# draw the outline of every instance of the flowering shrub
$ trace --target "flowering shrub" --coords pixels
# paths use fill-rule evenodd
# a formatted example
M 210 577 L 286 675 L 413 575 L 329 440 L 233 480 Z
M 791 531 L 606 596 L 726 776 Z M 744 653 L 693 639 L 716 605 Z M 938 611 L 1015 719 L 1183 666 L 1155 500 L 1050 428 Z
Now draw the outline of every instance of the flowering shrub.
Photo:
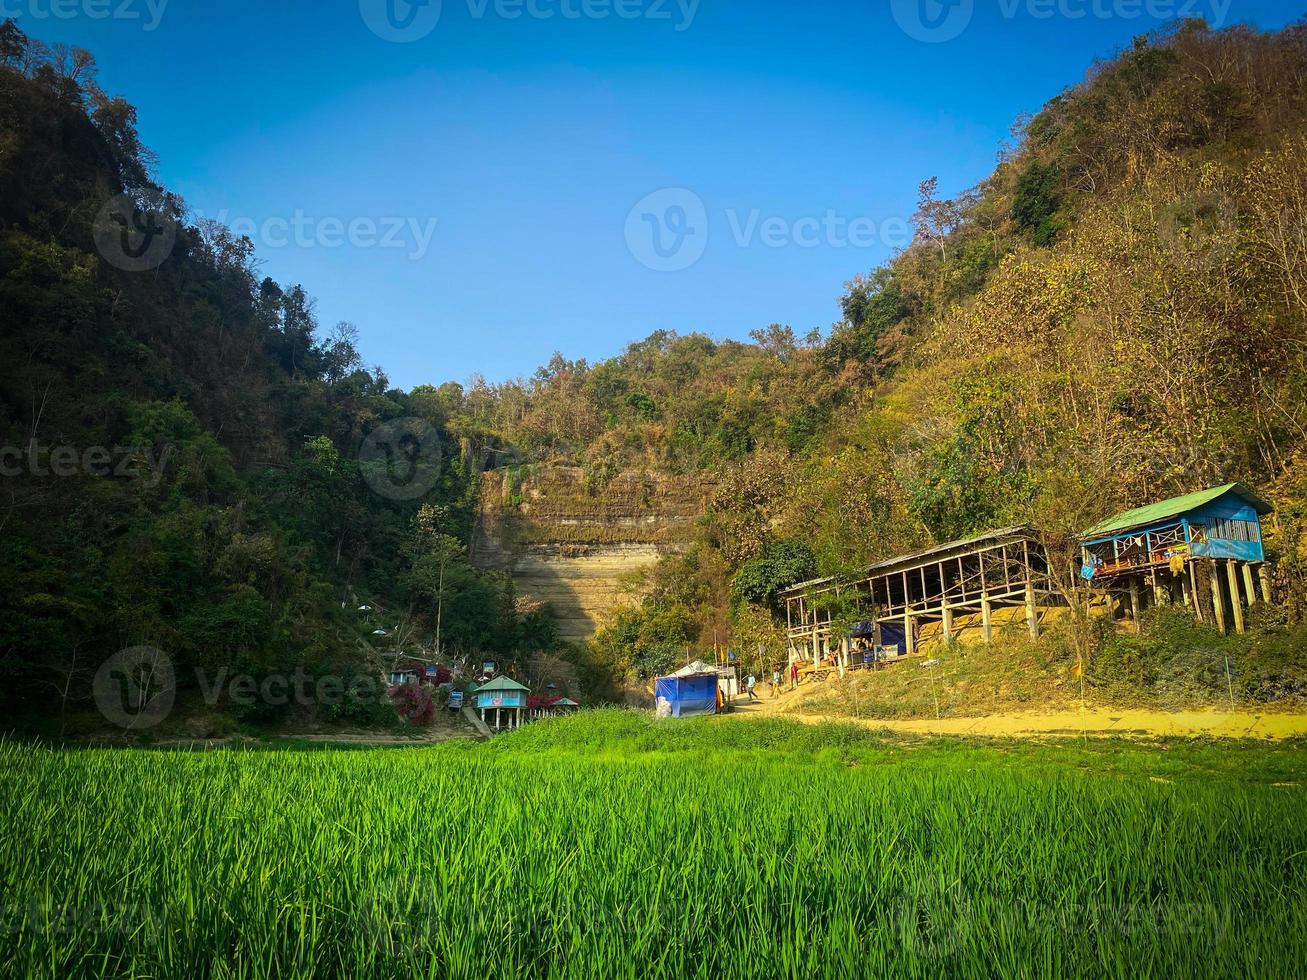
M 395 687 L 390 690 L 391 701 L 400 717 L 410 724 L 417 726 L 428 726 L 433 719 L 435 706 L 430 689 L 412 681 L 404 684 Z

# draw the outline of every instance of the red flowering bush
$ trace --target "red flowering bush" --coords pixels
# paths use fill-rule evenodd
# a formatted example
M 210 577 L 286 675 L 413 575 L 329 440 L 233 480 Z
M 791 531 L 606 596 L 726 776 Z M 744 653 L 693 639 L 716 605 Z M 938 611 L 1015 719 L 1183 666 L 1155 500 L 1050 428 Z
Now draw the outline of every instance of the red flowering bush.
M 430 724 L 434 716 L 435 706 L 430 688 L 420 685 L 415 680 L 391 689 L 390 694 L 391 701 L 400 717 L 413 726 L 425 726 Z

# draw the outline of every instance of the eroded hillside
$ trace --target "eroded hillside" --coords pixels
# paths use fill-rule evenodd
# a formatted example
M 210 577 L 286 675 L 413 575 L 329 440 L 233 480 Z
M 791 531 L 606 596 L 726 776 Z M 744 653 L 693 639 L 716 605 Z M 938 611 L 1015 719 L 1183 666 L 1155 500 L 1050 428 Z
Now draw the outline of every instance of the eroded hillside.
M 505 467 L 482 476 L 479 517 L 472 555 L 476 566 L 510 572 L 518 595 L 552 607 L 562 639 L 584 641 L 609 620 L 614 609 L 640 595 L 642 574 L 663 555 L 683 550 L 691 541 L 696 524 L 705 511 L 712 485 L 699 476 L 668 476 L 633 470 L 623 471 L 599 487 L 579 466 Z

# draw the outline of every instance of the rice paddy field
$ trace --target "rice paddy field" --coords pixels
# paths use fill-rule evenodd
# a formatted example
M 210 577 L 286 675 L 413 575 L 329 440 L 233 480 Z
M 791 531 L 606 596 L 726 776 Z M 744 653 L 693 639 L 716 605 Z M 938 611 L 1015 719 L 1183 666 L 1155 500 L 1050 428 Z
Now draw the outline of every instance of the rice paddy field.
M 1153 976 L 1301 976 L 1307 957 L 1307 768 L 1302 744 L 1069 742 L 1054 744 L 903 740 L 848 727 L 807 727 L 773 720 L 660 722 L 629 712 L 600 711 L 536 725 L 486 743 L 449 743 L 421 749 L 53 749 L 11 742 L 0 745 L 0 975 L 8 977 L 468 977 Z

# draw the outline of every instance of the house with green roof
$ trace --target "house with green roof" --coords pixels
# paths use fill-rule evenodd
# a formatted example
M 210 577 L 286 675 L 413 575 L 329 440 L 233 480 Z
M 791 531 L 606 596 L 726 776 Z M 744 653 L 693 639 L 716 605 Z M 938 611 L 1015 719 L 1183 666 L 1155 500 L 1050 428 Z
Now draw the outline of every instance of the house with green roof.
M 1128 595 L 1134 617 L 1150 598 L 1154 604 L 1182 603 L 1190 607 L 1201 620 L 1212 621 L 1223 631 L 1231 618 L 1237 631 L 1244 631 L 1244 608 L 1259 600 L 1271 601 L 1260 518 L 1273 510 L 1268 502 L 1241 483 L 1228 483 L 1124 511 L 1094 525 L 1081 534 L 1082 577 L 1097 586 Z
M 508 677 L 500 675 L 473 689 L 474 707 L 479 713 L 482 721 L 498 730 L 502 727 L 515 728 L 520 727 L 524 719 L 529 691 L 528 687 Z

